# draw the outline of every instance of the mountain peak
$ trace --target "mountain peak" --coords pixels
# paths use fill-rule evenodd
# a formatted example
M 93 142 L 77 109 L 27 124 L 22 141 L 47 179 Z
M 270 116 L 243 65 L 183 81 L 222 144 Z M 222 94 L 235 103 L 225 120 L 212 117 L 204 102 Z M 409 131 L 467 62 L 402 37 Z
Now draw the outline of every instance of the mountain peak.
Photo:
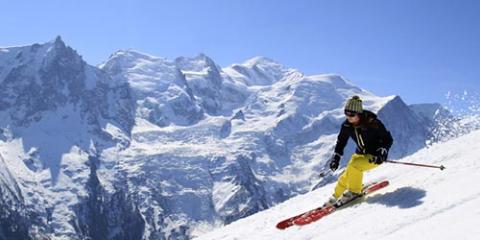
M 54 38 L 54 43 L 57 44 L 63 44 L 64 46 L 64 41 L 62 39 L 60 35 L 57 35 L 55 39 Z
M 262 56 L 256 56 L 256 57 L 249 59 L 242 64 L 243 65 L 248 67 L 252 67 L 258 65 L 282 65 L 277 62 L 269 58 Z
M 161 58 L 150 55 L 134 49 L 130 48 L 126 49 L 121 49 L 117 51 L 110 56 L 110 58 L 121 57 L 134 58 L 141 59 L 145 59 L 152 60 L 161 59 Z
M 227 67 L 223 69 L 231 78 L 243 83 L 249 86 L 254 85 L 269 85 L 282 79 L 292 69 L 288 68 L 277 62 L 269 58 L 261 56 L 257 56 L 246 61 L 241 64 L 234 64 Z
M 218 69 L 220 69 L 212 59 L 205 54 L 201 53 L 196 56 L 192 58 L 188 57 L 179 57 L 175 59 L 175 62 L 177 66 L 181 69 L 185 71 L 202 71 L 208 68 L 218 72 Z
M 187 57 L 181 56 L 176 58 L 175 61 L 177 63 L 182 64 L 188 63 L 190 64 L 195 63 L 200 64 L 204 66 L 215 65 L 214 61 L 208 56 L 207 55 L 203 53 L 200 53 L 194 57 Z
M 49 41 L 42 44 L 33 44 L 36 45 L 41 45 L 47 47 L 47 49 L 53 49 L 51 48 L 59 49 L 63 49 L 67 47 L 65 43 L 59 34 L 55 38 Z
M 26 45 L 13 46 L 0 49 L 0 53 L 4 56 L 0 56 L 0 65 L 7 65 L 5 73 L 15 68 L 15 66 L 22 66 L 37 70 L 43 66 L 60 57 L 62 62 L 67 59 L 72 60 L 71 63 L 75 64 L 80 63 L 83 61 L 80 55 L 74 50 L 65 44 L 60 35 L 53 39 L 45 42 Z
M 106 61 L 98 65 L 99 69 L 110 68 L 113 66 L 118 66 L 115 68 L 121 67 L 132 66 L 137 64 L 141 62 L 161 62 L 163 63 L 168 62 L 166 59 L 147 54 L 140 51 L 133 49 L 130 48 L 126 49 L 122 49 L 118 50 L 109 56 Z M 119 70 L 121 69 L 116 69 Z
M 193 58 L 196 59 L 210 59 L 211 61 L 211 58 L 204 53 L 200 53 L 195 57 Z

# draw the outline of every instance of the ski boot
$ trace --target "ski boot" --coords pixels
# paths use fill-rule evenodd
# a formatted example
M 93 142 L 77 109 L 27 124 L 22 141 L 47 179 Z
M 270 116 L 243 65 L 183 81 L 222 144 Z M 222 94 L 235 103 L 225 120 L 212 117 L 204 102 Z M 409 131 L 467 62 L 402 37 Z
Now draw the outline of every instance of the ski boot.
M 342 205 L 349 202 L 354 199 L 359 197 L 363 194 L 359 193 L 355 193 L 350 191 L 345 191 L 347 192 L 344 192 L 341 198 L 337 201 L 339 205 Z
M 338 200 L 333 195 L 327 200 L 328 201 L 324 203 L 323 207 L 327 207 L 332 206 L 336 204 Z

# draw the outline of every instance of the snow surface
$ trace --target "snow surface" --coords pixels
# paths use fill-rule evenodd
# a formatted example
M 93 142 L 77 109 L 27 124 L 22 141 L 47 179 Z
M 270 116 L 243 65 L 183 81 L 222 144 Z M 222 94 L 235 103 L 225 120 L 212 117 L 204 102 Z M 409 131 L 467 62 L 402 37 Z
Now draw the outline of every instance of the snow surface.
M 276 223 L 286 218 L 316 207 L 326 200 L 333 190 L 334 183 L 328 185 L 304 195 L 297 196 L 269 209 L 232 223 L 224 227 L 200 236 L 195 240 L 272 239 L 304 240 L 311 239 L 453 239 L 478 239 L 480 232 L 478 225 L 480 218 L 480 189 L 478 185 L 478 181 L 480 166 L 480 130 L 447 142 L 436 144 L 400 160 L 410 162 L 418 162 L 427 164 L 444 165 L 447 169 L 443 171 L 435 169 L 414 167 L 387 163 L 366 174 L 364 180 L 368 182 L 385 179 L 390 180 L 390 186 L 368 197 L 362 202 L 336 212 L 316 222 L 302 227 L 294 226 L 284 230 L 279 230 L 275 228 Z

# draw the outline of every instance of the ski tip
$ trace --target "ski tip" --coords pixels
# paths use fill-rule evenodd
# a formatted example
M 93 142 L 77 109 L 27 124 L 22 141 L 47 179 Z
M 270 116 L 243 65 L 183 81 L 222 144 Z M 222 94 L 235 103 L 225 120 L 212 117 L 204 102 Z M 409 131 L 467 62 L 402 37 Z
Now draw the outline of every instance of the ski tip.
M 389 180 L 383 179 L 385 180 L 376 181 L 366 185 L 369 186 L 378 186 L 378 185 L 382 186 L 386 186 L 390 184 Z
M 378 185 L 381 187 L 384 187 L 389 185 L 391 183 L 387 180 L 382 180 L 384 181 L 380 181 Z
M 277 229 L 282 230 L 286 229 L 288 226 L 288 224 L 283 224 L 285 223 L 281 222 L 277 224 L 276 227 Z

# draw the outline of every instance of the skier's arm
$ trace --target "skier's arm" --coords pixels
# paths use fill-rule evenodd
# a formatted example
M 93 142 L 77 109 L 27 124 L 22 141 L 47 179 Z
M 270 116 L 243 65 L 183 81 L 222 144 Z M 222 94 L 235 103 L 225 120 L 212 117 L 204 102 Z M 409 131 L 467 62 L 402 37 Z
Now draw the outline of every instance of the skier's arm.
M 393 143 L 393 139 L 390 132 L 386 129 L 384 125 L 381 121 L 377 119 L 379 126 L 379 133 L 380 145 L 388 150 L 389 150 Z
M 342 123 L 340 132 L 339 133 L 337 137 L 337 139 L 335 149 L 335 153 L 340 154 L 338 155 L 342 156 L 344 152 L 344 149 L 348 141 L 349 136 L 346 128 L 347 128 L 344 123 Z

